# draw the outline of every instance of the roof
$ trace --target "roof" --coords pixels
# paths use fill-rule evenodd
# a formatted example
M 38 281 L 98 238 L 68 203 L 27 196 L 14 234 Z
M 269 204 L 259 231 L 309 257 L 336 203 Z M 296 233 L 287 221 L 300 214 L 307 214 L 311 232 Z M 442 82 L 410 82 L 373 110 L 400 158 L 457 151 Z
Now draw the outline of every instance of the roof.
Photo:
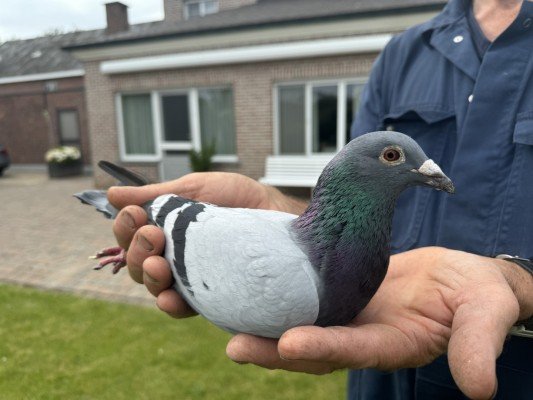
M 319 20 L 388 13 L 403 11 L 408 12 L 415 10 L 438 10 L 447 2 L 443 0 L 327 0 L 259 0 L 258 3 L 209 15 L 199 18 L 176 22 L 160 21 L 131 25 L 129 31 L 107 34 L 105 29 L 50 35 L 32 39 L 8 41 L 0 45 L 0 78 L 57 72 L 83 69 L 83 64 L 63 49 L 71 49 L 93 47 L 145 40 L 155 40 L 168 37 L 209 33 L 225 30 L 234 30 L 262 26 L 310 22 Z
M 84 31 L 62 34 L 50 35 L 32 39 L 11 41 L 0 44 L 0 77 L 4 78 L 16 76 L 49 73 L 53 72 L 83 69 L 82 63 L 78 61 L 69 53 L 62 50 L 62 46 L 75 40 L 86 41 L 94 40 L 101 36 L 101 31 Z
M 258 3 L 216 13 L 193 19 L 176 22 L 164 21 L 132 25 L 128 31 L 111 34 L 106 34 L 103 30 L 92 40 L 84 40 L 78 37 L 65 47 L 70 49 L 109 45 L 127 42 L 146 40 L 185 35 L 192 35 L 227 30 L 233 30 L 259 26 L 309 22 L 319 20 L 345 18 L 351 16 L 390 13 L 402 11 L 425 10 L 440 10 L 445 4 L 446 0 L 330 0 L 326 2 L 322 0 L 259 0 Z

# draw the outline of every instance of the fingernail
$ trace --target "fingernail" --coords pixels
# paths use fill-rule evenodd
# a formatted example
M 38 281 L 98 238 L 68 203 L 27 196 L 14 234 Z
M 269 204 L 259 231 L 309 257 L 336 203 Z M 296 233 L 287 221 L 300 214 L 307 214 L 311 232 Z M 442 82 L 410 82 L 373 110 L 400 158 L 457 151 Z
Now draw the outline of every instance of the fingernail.
M 124 211 L 121 216 L 121 223 L 130 229 L 134 229 L 135 227 L 135 222 L 133 218 L 129 212 L 125 211 Z
M 154 247 L 143 235 L 139 234 L 137 238 L 137 241 L 140 246 L 145 250 L 149 252 L 153 250 L 154 248 Z
M 151 276 L 145 271 L 144 272 L 145 277 L 151 284 L 155 285 L 159 285 L 161 283 L 155 279 Z

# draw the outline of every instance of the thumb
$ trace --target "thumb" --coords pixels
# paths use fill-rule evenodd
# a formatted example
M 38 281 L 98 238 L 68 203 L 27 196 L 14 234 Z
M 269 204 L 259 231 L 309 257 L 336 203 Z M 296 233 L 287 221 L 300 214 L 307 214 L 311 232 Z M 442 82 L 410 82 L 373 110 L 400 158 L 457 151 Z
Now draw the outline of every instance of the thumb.
M 404 334 L 400 330 L 388 325 L 372 323 L 354 327 L 342 327 L 338 326 L 325 328 L 310 326 L 294 328 L 286 332 L 280 339 L 278 346 L 280 356 L 288 360 L 300 360 L 331 363 L 336 368 L 350 368 L 354 369 L 371 368 L 377 368 L 387 370 L 417 365 L 421 363 L 417 346 Z
M 463 393 L 473 399 L 491 399 L 496 393 L 497 388 L 496 367 L 496 360 L 502 350 L 505 339 L 511 327 L 518 316 L 518 305 L 510 289 L 508 294 L 504 289 L 500 288 L 491 293 L 491 298 L 479 297 L 459 306 L 455 314 L 452 326 L 452 332 L 448 349 L 448 356 L 451 373 L 455 381 Z
M 179 194 L 180 188 L 179 180 L 160 183 L 136 187 L 132 186 L 118 186 L 110 187 L 107 192 L 107 196 L 110 203 L 116 208 L 121 209 L 128 205 L 136 205 L 140 206 L 148 201 L 152 200 L 161 195 L 172 193 Z

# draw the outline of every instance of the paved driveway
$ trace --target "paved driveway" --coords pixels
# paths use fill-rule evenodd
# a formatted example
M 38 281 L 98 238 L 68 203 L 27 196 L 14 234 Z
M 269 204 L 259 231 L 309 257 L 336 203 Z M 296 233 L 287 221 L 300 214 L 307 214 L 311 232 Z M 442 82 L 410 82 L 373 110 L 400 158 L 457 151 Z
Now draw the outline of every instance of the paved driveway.
M 135 303 L 154 304 L 153 298 L 148 295 L 144 287 L 133 282 L 125 269 L 113 276 L 108 268 L 98 272 L 93 270 L 94 260 L 88 260 L 88 256 L 101 248 L 115 244 L 111 229 L 111 222 L 88 206 L 81 205 L 71 194 L 92 187 L 92 178 L 82 177 L 50 180 L 45 173 L 18 172 L 11 168 L 0 180 L 0 282 L 27 285 L 47 289 L 66 291 L 101 298 Z

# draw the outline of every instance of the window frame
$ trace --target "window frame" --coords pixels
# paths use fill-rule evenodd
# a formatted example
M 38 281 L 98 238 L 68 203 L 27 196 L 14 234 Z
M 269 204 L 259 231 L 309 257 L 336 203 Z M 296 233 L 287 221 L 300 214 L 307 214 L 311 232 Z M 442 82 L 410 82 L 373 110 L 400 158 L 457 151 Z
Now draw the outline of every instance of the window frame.
M 76 146 L 79 148 L 81 148 L 82 135 L 81 128 L 80 114 L 78 108 L 74 107 L 66 107 L 62 108 L 56 108 L 56 123 L 57 133 L 59 141 L 62 146 Z M 60 116 L 62 112 L 74 112 L 76 116 L 76 122 L 78 130 L 78 139 L 74 140 L 66 140 L 63 138 L 61 126 Z
M 229 89 L 234 93 L 233 85 L 217 85 L 191 88 L 179 88 L 159 90 L 143 91 L 126 91 L 115 93 L 115 100 L 119 141 L 119 153 L 121 161 L 128 162 L 161 162 L 163 158 L 163 151 L 172 150 L 185 151 L 194 150 L 199 151 L 202 145 L 201 141 L 201 137 L 199 101 L 198 91 L 202 89 Z M 150 95 L 151 101 L 151 106 L 155 153 L 153 154 L 126 154 L 126 141 L 123 120 L 122 95 L 140 95 Z M 173 95 L 176 94 L 186 94 L 188 98 L 190 125 L 190 141 L 166 141 L 164 135 L 163 104 L 162 98 L 166 95 Z M 214 155 L 212 161 L 218 163 L 239 163 L 237 147 L 234 154 Z M 237 136 L 236 120 L 234 121 L 235 129 L 234 135 Z M 235 105 L 233 101 L 234 117 L 235 118 Z
M 207 15 L 215 14 L 215 13 L 219 12 L 220 8 L 219 1 L 217 0 L 185 0 L 183 4 L 183 16 L 185 20 L 190 20 L 190 17 L 191 18 L 189 14 L 188 7 L 190 4 L 198 4 L 199 6 L 199 13 L 198 17 L 203 17 Z M 208 13 L 206 13 L 206 3 L 211 1 L 215 1 L 216 5 L 216 10 L 212 12 Z M 192 17 L 195 18 L 197 17 Z
M 346 114 L 347 86 L 351 84 L 366 84 L 369 77 L 351 77 L 353 78 L 310 80 L 300 80 L 279 82 L 273 85 L 274 133 L 274 155 L 279 156 L 310 157 L 321 157 L 329 155 L 333 155 L 339 152 L 346 143 Z M 305 126 L 304 135 L 304 154 L 281 154 L 280 149 L 281 136 L 280 138 L 279 119 L 280 112 L 279 105 L 279 88 L 285 86 L 293 86 L 300 85 L 304 86 L 304 122 Z M 336 152 L 329 153 L 313 152 L 313 88 L 321 86 L 332 86 L 337 85 L 337 130 L 336 134 L 337 146 Z
M 162 152 L 157 131 L 157 125 L 159 124 L 158 115 L 154 111 L 157 101 L 156 91 L 146 91 L 128 91 L 120 92 L 115 94 L 116 119 L 117 119 L 119 152 L 121 161 L 128 162 L 159 162 L 162 158 Z M 128 154 L 126 151 L 126 142 L 123 117 L 122 97 L 129 95 L 150 95 L 150 102 L 152 114 L 152 133 L 154 137 L 154 144 L 155 154 Z

